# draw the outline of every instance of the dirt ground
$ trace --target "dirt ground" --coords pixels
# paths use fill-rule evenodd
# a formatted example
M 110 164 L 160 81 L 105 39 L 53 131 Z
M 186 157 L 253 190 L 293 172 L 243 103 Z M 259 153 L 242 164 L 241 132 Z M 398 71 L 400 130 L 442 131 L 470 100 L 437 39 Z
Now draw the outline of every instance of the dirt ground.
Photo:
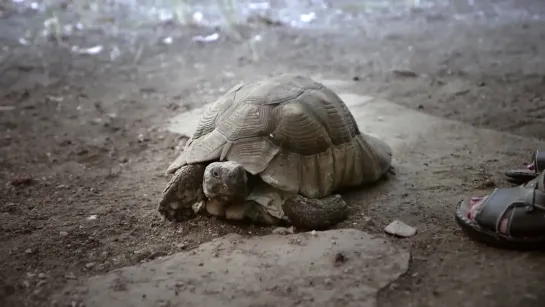
M 0 19 L 0 76 L 0 243 L 0 296 L 3 306 L 47 306 L 49 294 L 62 288 L 66 282 L 192 248 L 215 237 L 231 233 L 254 235 L 270 233 L 270 228 L 238 225 L 202 218 L 183 224 L 163 223 L 156 211 L 156 200 L 167 181 L 164 171 L 178 153 L 180 138 L 162 129 L 168 119 L 179 113 L 211 101 L 235 83 L 290 71 L 329 78 L 359 80 L 363 94 L 385 98 L 420 111 L 481 127 L 545 139 L 545 5 L 537 1 L 484 0 L 471 7 L 471 1 L 451 1 L 432 10 L 414 9 L 402 14 L 388 14 L 334 28 L 303 28 L 251 23 L 238 28 L 244 40 L 259 38 L 253 49 L 221 30 L 159 23 L 140 28 L 136 35 L 112 34 L 96 31 L 70 36 L 65 43 L 90 46 L 102 43 L 108 50 L 97 55 L 80 55 L 51 41 L 37 46 L 22 46 L 18 40 L 30 14 L 5 11 Z M 438 203 L 422 204 L 419 209 L 399 207 L 415 214 L 412 225 L 423 230 L 429 222 L 439 227 L 399 243 L 411 247 L 413 258 L 410 273 L 380 292 L 379 306 L 459 306 L 542 306 L 545 302 L 543 260 L 537 254 L 493 250 L 471 242 L 458 229 L 453 220 L 453 204 L 441 202 L 441 188 L 429 188 L 429 197 Z M 467 188 L 478 188 L 489 183 L 488 173 L 500 185 L 499 167 L 520 166 L 529 159 L 531 152 L 513 147 L 512 160 L 490 163 L 476 156 L 474 166 L 461 165 L 453 158 L 437 162 L 455 177 L 476 178 L 467 182 Z M 375 207 L 372 216 L 355 215 L 338 227 L 352 227 L 380 235 L 386 223 L 398 217 L 398 211 Z M 191 41 L 195 35 L 205 35 L 218 31 L 221 39 L 206 44 Z M 112 61 L 111 46 L 121 46 L 121 55 Z M 172 44 L 160 43 L 165 36 L 173 37 Z M 408 194 L 403 203 L 419 202 Z M 433 173 L 426 180 L 433 187 Z M 433 214 L 425 213 L 433 206 Z

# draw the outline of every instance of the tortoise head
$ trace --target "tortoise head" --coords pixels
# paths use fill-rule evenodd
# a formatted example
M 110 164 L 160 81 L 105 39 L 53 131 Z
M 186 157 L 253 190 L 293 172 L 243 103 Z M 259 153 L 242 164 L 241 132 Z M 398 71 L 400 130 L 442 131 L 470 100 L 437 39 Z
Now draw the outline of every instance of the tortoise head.
M 223 162 L 214 162 L 209 164 L 205 169 L 203 181 L 203 192 L 209 200 L 215 199 L 225 204 L 231 204 L 243 200 L 247 194 L 247 189 L 248 177 L 245 170 L 242 165 L 232 161 L 227 161 Z

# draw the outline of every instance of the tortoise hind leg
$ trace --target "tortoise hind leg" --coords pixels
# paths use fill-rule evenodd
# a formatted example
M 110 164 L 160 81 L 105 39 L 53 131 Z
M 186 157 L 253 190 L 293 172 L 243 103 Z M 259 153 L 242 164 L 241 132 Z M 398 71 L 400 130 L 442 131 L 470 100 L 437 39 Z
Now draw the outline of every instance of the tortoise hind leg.
M 300 229 L 315 230 L 322 230 L 333 226 L 346 219 L 348 211 L 347 205 L 340 195 L 336 194 L 322 198 L 316 199 L 307 198 L 300 195 L 292 196 L 285 201 L 282 206 L 284 212 L 294 226 Z

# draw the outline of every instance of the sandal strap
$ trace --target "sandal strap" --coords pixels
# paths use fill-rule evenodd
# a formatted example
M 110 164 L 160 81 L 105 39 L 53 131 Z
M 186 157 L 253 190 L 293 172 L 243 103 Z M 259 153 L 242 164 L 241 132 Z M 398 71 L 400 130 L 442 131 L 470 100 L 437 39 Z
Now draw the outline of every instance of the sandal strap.
M 529 182 L 521 186 L 523 188 L 527 188 L 528 190 L 524 196 L 524 203 L 529 207 L 533 209 L 537 209 L 545 211 L 545 194 L 543 178 L 543 172 L 542 174 Z
M 537 177 L 526 184 L 520 186 L 520 188 L 524 188 L 528 190 L 524 197 L 524 201 L 525 207 L 520 206 L 516 206 L 513 208 L 508 220 L 507 231 L 507 235 L 514 237 L 533 237 L 545 234 L 545 192 L 544 188 L 545 182 L 545 172 L 541 172 L 538 177 Z M 500 219 L 500 224 L 503 217 L 503 215 Z M 498 228 L 497 232 L 499 232 L 499 223 Z
M 535 167 L 535 172 L 537 173 L 541 173 L 544 169 L 545 171 L 545 151 L 543 151 L 537 150 L 533 158 L 533 160 Z
M 502 218 L 508 210 L 515 206 L 526 207 L 525 200 L 520 197 L 526 196 L 526 193 L 522 194 L 521 193 L 520 187 L 504 188 L 498 188 L 493 191 L 476 211 L 474 219 L 480 226 L 490 231 L 496 232 L 499 228 Z
M 509 236 L 532 236 L 545 234 L 545 187 L 544 189 L 545 172 L 541 172 L 539 176 L 525 184 L 516 187 L 508 188 L 498 188 L 494 190 L 476 212 L 475 216 L 475 220 L 482 228 L 499 233 L 501 223 L 507 213 L 509 216 L 507 230 Z
M 541 210 L 538 212 L 532 211 L 528 212 L 525 208 L 519 207 L 514 207 L 509 215 L 507 229 L 507 235 L 511 237 L 519 237 L 517 238 L 526 237 L 539 237 L 545 235 L 545 215 Z M 499 233 L 499 226 L 496 232 Z
M 540 172 L 537 177 L 519 186 L 521 188 L 527 190 L 527 191 L 524 197 L 524 201 L 528 206 L 539 209 L 545 210 L 545 172 Z

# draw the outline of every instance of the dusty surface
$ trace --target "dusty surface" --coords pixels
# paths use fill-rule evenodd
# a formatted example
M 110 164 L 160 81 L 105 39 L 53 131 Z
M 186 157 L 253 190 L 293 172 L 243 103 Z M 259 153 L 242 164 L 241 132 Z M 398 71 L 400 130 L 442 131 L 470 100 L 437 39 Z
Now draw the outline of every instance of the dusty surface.
M 232 232 L 245 236 L 270 233 L 272 229 L 233 225 L 201 218 L 183 225 L 163 224 L 156 213 L 156 198 L 168 180 L 161 174 L 176 156 L 179 137 L 160 129 L 171 116 L 211 101 L 236 82 L 284 72 L 297 72 L 340 80 L 358 79 L 355 93 L 381 97 L 412 109 L 472 125 L 545 139 L 545 25 L 542 1 L 482 1 L 471 7 L 468 1 L 453 1 L 432 10 L 416 9 L 402 14 L 380 15 L 372 19 L 353 18 L 330 29 L 297 28 L 252 24 L 239 28 L 244 39 L 260 37 L 253 49 L 221 31 L 219 41 L 203 44 L 192 42 L 193 35 L 208 35 L 216 30 L 199 26 L 145 25 L 133 36 L 121 31 L 114 36 L 98 31 L 73 34 L 66 43 L 87 46 L 103 44 L 106 51 L 94 56 L 79 55 L 50 41 L 29 47 L 18 42 L 29 14 L 2 14 L 0 40 L 3 46 L 0 56 L 0 145 L 0 273 L 3 285 L 0 289 L 3 306 L 48 306 L 49 295 L 74 278 L 84 278 L 180 251 Z M 354 211 L 349 221 L 339 227 L 353 227 L 382 236 L 382 228 L 397 217 L 419 230 L 416 237 L 392 241 L 411 249 L 413 256 L 409 273 L 380 291 L 378 306 L 543 306 L 544 259 L 538 254 L 499 251 L 471 243 L 454 225 L 452 212 L 455 202 L 472 191 L 483 193 L 507 184 L 499 174 L 505 168 L 522 165 L 541 142 L 505 137 L 489 133 L 460 136 L 463 142 L 457 142 L 456 129 L 445 130 L 434 130 L 436 140 L 448 134 L 448 145 L 439 148 L 423 137 L 399 157 L 415 161 L 395 179 L 396 189 L 387 194 L 388 184 L 378 188 L 378 192 L 353 192 L 346 197 Z M 165 36 L 173 36 L 172 45 L 160 43 Z M 114 45 L 122 51 L 116 56 Z
M 86 307 L 113 306 L 125 307 L 150 306 L 224 306 L 228 307 L 271 306 L 333 306 L 337 305 L 371 307 L 376 305 L 376 292 L 408 270 L 410 253 L 387 242 L 358 230 L 344 229 L 321 232 L 311 232 L 289 235 L 270 235 L 246 239 L 239 235 L 231 234 L 204 244 L 191 251 L 183 252 L 144 264 L 115 271 L 107 275 L 93 278 L 70 289 L 67 301 L 77 296 Z

